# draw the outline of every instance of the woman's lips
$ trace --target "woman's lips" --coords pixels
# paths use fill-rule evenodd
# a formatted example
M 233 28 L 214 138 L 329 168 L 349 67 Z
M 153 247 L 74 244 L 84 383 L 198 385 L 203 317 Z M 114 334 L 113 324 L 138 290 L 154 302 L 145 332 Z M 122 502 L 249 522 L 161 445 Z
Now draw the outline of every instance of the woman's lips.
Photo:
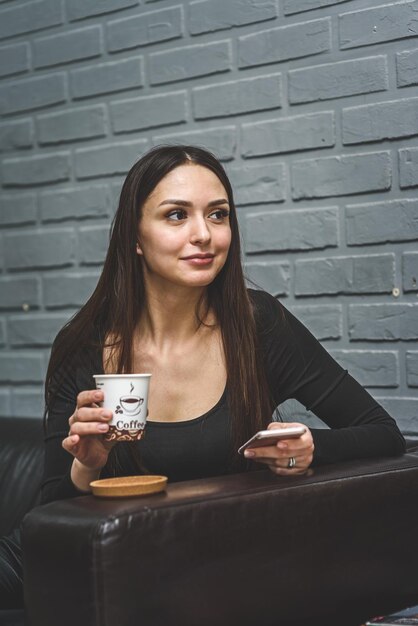
M 204 254 L 206 255 L 194 255 L 187 257 L 185 257 L 182 259 L 190 264 L 197 266 L 204 266 L 209 265 L 212 263 L 214 259 L 214 255 Z

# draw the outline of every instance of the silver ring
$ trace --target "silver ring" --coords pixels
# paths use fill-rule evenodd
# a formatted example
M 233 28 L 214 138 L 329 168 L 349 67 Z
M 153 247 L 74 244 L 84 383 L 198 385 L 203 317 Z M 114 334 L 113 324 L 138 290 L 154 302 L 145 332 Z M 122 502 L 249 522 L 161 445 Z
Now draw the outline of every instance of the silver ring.
M 296 465 L 296 459 L 294 457 L 290 457 L 288 463 L 287 467 L 290 469 L 294 468 Z

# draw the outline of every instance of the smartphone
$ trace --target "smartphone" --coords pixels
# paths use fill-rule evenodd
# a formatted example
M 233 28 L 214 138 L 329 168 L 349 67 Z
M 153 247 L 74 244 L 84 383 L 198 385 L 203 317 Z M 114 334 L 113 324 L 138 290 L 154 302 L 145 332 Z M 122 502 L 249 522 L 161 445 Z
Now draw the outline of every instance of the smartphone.
M 241 455 L 245 449 L 258 447 L 275 445 L 279 440 L 299 437 L 306 432 L 306 428 L 303 426 L 292 426 L 279 429 L 263 430 L 258 432 L 239 448 L 238 451 Z

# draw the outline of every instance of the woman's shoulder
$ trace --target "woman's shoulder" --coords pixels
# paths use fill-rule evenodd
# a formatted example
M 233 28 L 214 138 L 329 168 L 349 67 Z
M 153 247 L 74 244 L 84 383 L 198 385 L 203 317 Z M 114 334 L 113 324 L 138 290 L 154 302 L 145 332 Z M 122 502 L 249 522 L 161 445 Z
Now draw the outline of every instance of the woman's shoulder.
M 265 291 L 248 288 L 247 292 L 251 302 L 255 310 L 264 310 L 268 311 L 269 310 L 281 308 L 280 302 L 273 296 L 269 293 Z
M 65 326 L 57 335 L 53 343 L 49 365 L 49 378 L 48 382 L 52 389 L 57 385 L 65 384 L 69 386 L 75 386 L 79 377 L 83 378 L 92 371 L 101 368 L 102 361 L 101 356 L 102 353 L 100 335 L 99 331 L 92 332 L 90 337 L 82 342 L 78 343 L 71 334 Z
M 277 345 L 277 341 L 283 346 L 289 346 L 293 351 L 297 345 L 306 345 L 313 342 L 318 345 L 317 341 L 303 323 L 299 320 L 276 298 L 267 292 L 260 290 L 248 289 L 248 294 L 253 307 L 254 317 L 258 335 L 263 345 Z
M 247 289 L 248 293 L 253 309 L 255 321 L 257 326 L 265 330 L 271 326 L 275 327 L 278 325 L 286 324 L 287 312 L 284 306 L 273 296 L 267 292 L 261 290 Z

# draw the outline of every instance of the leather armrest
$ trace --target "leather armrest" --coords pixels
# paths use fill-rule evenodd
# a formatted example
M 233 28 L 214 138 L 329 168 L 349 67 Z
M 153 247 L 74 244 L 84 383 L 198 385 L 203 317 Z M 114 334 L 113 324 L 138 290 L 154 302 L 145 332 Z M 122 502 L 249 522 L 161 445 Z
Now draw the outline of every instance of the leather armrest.
M 354 462 L 318 468 L 302 478 L 278 477 L 266 470 L 169 485 L 166 493 L 141 498 L 104 500 L 90 496 L 55 502 L 32 510 L 23 521 L 23 539 L 25 558 L 25 602 L 30 626 L 55 626 L 59 618 L 60 626 L 116 626 L 183 624 L 187 626 L 268 626 L 306 624 L 359 624 L 368 617 L 418 601 L 418 569 L 412 555 L 418 552 L 418 455 L 411 451 L 402 457 Z

